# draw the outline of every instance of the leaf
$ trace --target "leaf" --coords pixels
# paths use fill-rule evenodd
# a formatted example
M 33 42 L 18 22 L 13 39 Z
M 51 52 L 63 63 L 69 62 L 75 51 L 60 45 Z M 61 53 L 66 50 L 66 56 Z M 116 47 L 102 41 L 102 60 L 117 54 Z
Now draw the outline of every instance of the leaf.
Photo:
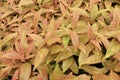
M 93 79 L 94 80 L 109 80 L 109 77 L 107 75 L 103 74 L 97 74 L 92 77 Z
M 34 69 L 32 70 L 35 70 L 43 61 L 48 54 L 49 50 L 50 49 L 44 48 L 43 48 L 39 51 L 38 52 L 35 58 L 34 63 Z
M 78 48 L 85 54 L 86 53 L 86 49 L 84 44 L 82 43 L 81 42 Z
M 62 71 L 60 69 L 59 65 L 57 64 L 54 69 L 52 74 L 50 74 L 50 80 L 57 80 L 61 77 L 63 76 Z
M 43 1 L 41 0 L 40 0 L 37 0 L 37 2 L 40 6 Z
M 73 31 L 72 32 L 71 30 L 69 35 L 72 41 L 73 46 L 77 48 L 79 45 L 79 37 L 77 33 Z
M 20 70 L 16 70 L 13 75 L 12 78 L 12 80 L 17 80 L 18 79 L 19 71 Z
M 18 53 L 14 51 L 9 51 L 11 52 L 7 52 L 1 57 L 14 60 L 19 59 L 21 60 L 21 55 Z
M 106 73 L 106 72 L 109 70 L 104 67 L 105 68 L 97 68 L 93 66 L 89 66 L 85 65 L 80 68 L 84 70 L 87 72 L 88 72 L 88 73 L 93 75 Z
M 61 45 L 54 45 L 50 47 L 50 54 L 56 54 L 65 50 L 64 49 Z
M 90 80 L 91 77 L 85 74 L 80 75 L 78 76 L 78 80 Z
M 91 20 L 95 20 L 98 16 L 98 8 L 97 4 L 94 4 L 92 9 L 91 12 L 91 17 L 90 15 L 91 19 Z
M 31 0 L 26 0 L 28 1 L 24 0 L 22 0 L 19 2 L 19 10 L 20 8 L 20 7 L 25 6 L 27 6 L 33 4 L 35 3 Z
M 28 47 L 28 43 L 25 31 L 22 31 L 21 29 L 21 42 L 20 40 L 21 46 L 25 49 L 29 48 Z
M 74 31 L 78 33 L 86 33 L 88 30 L 88 26 L 86 22 L 84 21 L 79 21 L 73 31 Z
M 83 1 L 84 0 L 75 0 L 72 5 L 72 7 L 78 7 L 82 5 Z
M 89 15 L 84 9 L 75 7 L 74 8 L 70 8 L 71 11 L 76 12 L 81 15 L 87 17 L 89 17 Z
M 92 44 L 90 43 L 89 43 L 85 46 L 86 52 L 84 54 L 82 51 L 80 52 L 78 60 L 79 68 L 81 68 L 81 67 L 84 63 L 84 62 L 88 57 L 93 48 L 94 48 Z M 87 61 L 88 61 L 88 60 L 87 59 Z
M 0 40 L 0 50 L 3 45 L 4 45 L 13 38 L 17 36 L 19 34 L 17 33 L 14 33 L 7 35 L 4 39 Z
M 81 65 L 86 64 L 94 64 L 102 62 L 101 57 L 102 57 L 102 53 L 101 55 L 100 52 L 95 51 L 94 54 L 94 55 L 89 56 L 85 56 L 88 54 L 82 53 L 81 54 L 79 57 L 79 67 L 81 67 Z
M 92 39 L 93 37 L 93 32 L 92 27 L 95 28 L 88 23 L 88 33 L 87 31 L 89 39 Z
M 72 80 L 76 77 L 71 73 L 67 74 L 69 75 L 64 75 L 57 80 Z
M 74 61 L 76 60 L 73 60 L 71 67 L 70 65 L 70 69 L 71 69 L 73 73 L 78 74 L 79 70 L 79 68 L 76 62 Z
M 95 64 L 101 62 L 101 55 L 100 57 L 98 56 L 93 55 L 89 57 L 82 63 L 87 64 Z
M 118 30 L 114 31 L 107 31 L 103 32 L 103 35 L 110 37 L 114 37 L 119 34 L 120 34 L 120 31 Z
M 69 58 L 64 60 L 62 66 L 63 72 L 64 74 L 66 70 L 67 72 L 68 67 L 69 69 L 73 62 L 73 57 L 71 57 Z
M 103 43 L 105 45 L 106 49 L 110 44 L 108 40 L 104 35 L 100 34 L 101 33 L 96 33 L 94 34 L 98 34 L 97 35 Z
M 83 61 L 87 59 L 88 55 L 82 52 L 80 52 L 78 60 L 79 67 L 80 69 L 83 64 Z
M 72 16 L 71 21 L 71 22 L 70 26 L 68 25 L 67 27 L 72 27 L 74 29 L 79 20 L 79 16 L 81 16 L 76 12 L 74 12 L 70 15 Z M 71 25 L 72 25 L 73 26 L 71 26 Z
M 38 35 L 34 34 L 28 34 L 34 41 L 35 46 L 38 47 L 43 45 L 44 43 L 44 41 L 42 37 Z
M 66 35 L 67 33 L 62 29 L 58 30 L 55 31 L 55 32 L 58 37 L 62 37 Z
M 74 54 L 66 50 L 61 52 L 60 52 L 54 60 L 58 62 L 62 61 L 72 56 Z
M 67 36 L 63 37 L 62 38 L 62 42 L 65 48 L 67 47 L 70 40 L 71 39 Z
M 51 32 L 48 32 L 45 37 L 45 41 L 46 41 L 48 46 L 50 46 L 58 42 L 59 43 L 61 43 L 61 38 L 56 36 L 53 32 L 49 33 Z
M 92 44 L 100 50 L 101 50 L 100 44 L 99 41 L 95 40 L 90 40 Z
M 107 9 L 110 8 L 111 8 L 111 6 L 112 2 L 110 1 L 105 1 L 105 5 Z
M 113 56 L 120 61 L 120 51 Z
M 100 0 L 89 0 L 90 2 L 90 9 L 92 9 L 95 3 L 102 1 Z
M 84 44 L 86 44 L 89 40 L 88 34 L 84 33 L 85 34 L 79 35 L 80 41 L 81 42 Z
M 10 67 L 4 67 L 6 68 L 1 68 L 0 71 L 0 79 L 3 80 L 4 77 L 8 75 L 11 69 Z
M 109 76 L 109 80 L 120 80 L 120 76 L 116 73 L 111 70 Z
M 114 39 L 110 42 L 110 44 L 107 49 L 107 51 L 104 57 L 102 58 L 105 59 L 106 59 L 115 54 L 120 50 L 120 46 L 118 41 Z
M 40 74 L 39 77 L 43 79 L 43 80 L 47 80 L 48 76 L 47 70 L 47 66 L 46 66 L 42 64 L 38 66 L 37 69 Z
M 120 10 L 119 8 L 115 7 L 113 15 L 113 19 L 110 25 L 112 28 L 113 29 L 117 29 L 120 23 L 120 18 L 119 14 Z
M 48 30 L 46 30 L 50 33 L 52 33 L 56 30 L 55 27 L 55 20 L 53 16 L 52 18 L 49 25 L 48 26 Z
M 57 43 L 55 42 L 61 43 L 61 38 L 57 37 L 52 37 L 54 38 L 50 38 L 47 42 L 47 45 L 50 46 L 55 43 Z
M 65 7 L 62 3 L 60 3 L 60 7 L 62 14 L 65 14 L 67 11 Z
M 9 15 L 14 13 L 14 11 L 10 10 L 6 12 L 0 17 L 0 20 L 8 16 L 9 16 Z
M 35 77 L 32 77 L 28 80 L 38 80 L 38 76 L 33 76 Z
M 120 67 L 119 69 L 120 63 L 119 61 L 114 67 L 113 70 L 116 72 L 120 72 Z
M 24 19 L 28 18 L 29 17 L 34 16 L 34 14 L 30 12 L 26 14 L 23 18 Z
M 103 12 L 102 10 L 102 15 L 108 24 L 109 22 L 110 24 L 109 18 L 109 14 L 108 16 L 107 12 Z
M 25 63 L 21 65 L 19 69 L 20 69 L 20 71 L 19 80 L 28 80 L 30 76 L 31 72 L 31 64 L 29 63 Z

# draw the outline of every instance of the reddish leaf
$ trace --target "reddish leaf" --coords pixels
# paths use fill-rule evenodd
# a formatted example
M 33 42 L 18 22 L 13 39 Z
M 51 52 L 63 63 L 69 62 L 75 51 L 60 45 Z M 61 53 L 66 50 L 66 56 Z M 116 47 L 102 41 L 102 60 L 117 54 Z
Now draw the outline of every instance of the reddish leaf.
M 19 70 L 16 70 L 13 75 L 12 78 L 12 80 L 18 80 Z
M 19 59 L 21 60 L 21 55 L 18 53 L 14 51 L 9 51 L 11 52 L 7 52 L 1 57 L 14 60 Z
M 79 37 L 77 33 L 73 31 L 72 32 L 71 30 L 69 35 L 72 41 L 73 46 L 77 48 L 79 45 Z
M 119 52 L 115 54 L 114 57 L 118 59 L 120 62 L 120 52 Z
M 109 76 L 109 80 L 120 80 L 120 76 L 116 73 L 111 70 Z
M 109 80 L 109 77 L 103 74 L 97 74 L 93 76 L 93 80 Z
M 95 40 L 90 40 L 92 44 L 93 42 L 94 47 L 95 45 L 100 51 L 101 49 L 99 41 Z

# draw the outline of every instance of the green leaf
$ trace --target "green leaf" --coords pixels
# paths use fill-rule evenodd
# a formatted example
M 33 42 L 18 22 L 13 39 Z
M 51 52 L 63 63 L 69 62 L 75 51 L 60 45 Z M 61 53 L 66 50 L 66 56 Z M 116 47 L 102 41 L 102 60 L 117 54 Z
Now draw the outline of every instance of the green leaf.
M 73 61 L 73 57 L 71 57 L 69 58 L 64 60 L 62 65 L 63 73 L 69 68 L 70 68 L 71 64 L 72 66 Z
M 79 68 L 76 62 L 74 61 L 76 60 L 73 60 L 72 65 L 71 64 L 70 69 L 74 72 L 72 73 L 78 74 L 79 70 Z
M 98 8 L 97 4 L 94 4 L 93 9 L 91 11 L 91 19 L 94 20 L 97 18 L 98 14 Z
M 81 5 L 83 2 L 83 0 L 75 0 L 72 5 L 72 7 L 77 7 L 81 6 Z
M 70 40 L 71 39 L 67 36 L 63 37 L 62 38 L 62 42 L 65 48 L 67 47 Z
M 0 50 L 3 45 L 4 45 L 13 38 L 17 36 L 19 34 L 17 33 L 14 33 L 7 35 L 4 39 L 0 40 Z
M 105 59 L 106 59 L 117 53 L 119 50 L 120 52 L 120 45 L 118 41 L 114 39 L 110 42 L 109 48 L 108 46 L 107 51 L 104 57 L 102 58 Z
M 62 51 L 64 51 L 64 48 L 60 45 L 54 45 L 50 47 L 50 54 L 56 54 Z
M 64 60 L 72 56 L 74 54 L 66 50 L 61 52 L 60 52 L 55 59 L 55 61 L 59 62 Z

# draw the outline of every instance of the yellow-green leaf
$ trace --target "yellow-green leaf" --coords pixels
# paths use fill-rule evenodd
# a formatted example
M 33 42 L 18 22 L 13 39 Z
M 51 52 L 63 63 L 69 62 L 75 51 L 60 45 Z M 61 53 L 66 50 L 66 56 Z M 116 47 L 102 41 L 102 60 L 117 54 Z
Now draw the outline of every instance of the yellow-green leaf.
M 67 47 L 70 40 L 71 39 L 67 36 L 66 36 L 62 38 L 62 42 L 65 48 Z
M 94 4 L 94 5 L 91 11 L 91 19 L 94 20 L 98 17 L 98 8 L 97 4 Z
M 115 54 L 119 51 L 120 51 L 120 45 L 118 41 L 114 39 L 110 42 L 109 48 L 108 46 L 107 51 L 104 57 L 102 58 L 104 59 L 108 58 Z
M 64 60 L 62 65 L 63 73 L 69 68 L 70 68 L 71 64 L 72 66 L 73 61 L 73 57 L 71 57 L 69 58 Z
M 82 0 L 75 0 L 72 5 L 72 7 L 77 7 L 81 6 L 82 2 L 84 1 Z
M 34 4 L 33 0 L 21 0 L 19 4 L 19 8 L 22 6 L 27 6 L 33 4 Z
M 72 65 L 71 64 L 70 69 L 74 72 L 72 73 L 78 74 L 79 70 L 79 68 L 76 62 L 74 61 L 76 60 L 73 60 Z
M 28 80 L 30 76 L 31 72 L 31 64 L 29 63 L 25 63 L 21 65 L 20 68 L 20 73 L 19 80 Z
M 35 58 L 34 63 L 34 69 L 32 70 L 35 70 L 43 61 L 48 54 L 49 50 L 50 49 L 44 48 L 43 48 L 39 51 L 38 52 Z
M 54 45 L 50 47 L 50 54 L 56 54 L 62 51 L 64 51 L 64 48 L 60 45 Z
M 18 33 L 14 33 L 7 35 L 4 39 L 0 40 L 0 48 L 10 40 L 18 35 Z

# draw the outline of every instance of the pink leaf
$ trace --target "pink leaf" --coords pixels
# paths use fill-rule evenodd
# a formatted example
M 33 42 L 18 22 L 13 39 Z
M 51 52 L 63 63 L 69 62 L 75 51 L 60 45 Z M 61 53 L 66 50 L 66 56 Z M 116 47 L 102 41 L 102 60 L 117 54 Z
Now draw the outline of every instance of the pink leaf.
M 12 80 L 18 80 L 19 70 L 16 70 L 13 75 L 12 78 Z
M 79 45 L 79 37 L 77 33 L 73 31 L 72 32 L 71 30 L 69 35 L 72 41 L 73 46 L 77 48 Z

